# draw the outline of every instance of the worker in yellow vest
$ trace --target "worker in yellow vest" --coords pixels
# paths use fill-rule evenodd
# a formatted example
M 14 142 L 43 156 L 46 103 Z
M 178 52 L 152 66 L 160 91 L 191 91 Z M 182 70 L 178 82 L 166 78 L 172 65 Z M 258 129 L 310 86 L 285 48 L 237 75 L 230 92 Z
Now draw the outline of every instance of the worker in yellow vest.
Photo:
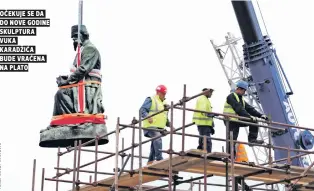
M 247 103 L 244 100 L 242 96 L 243 96 L 248 88 L 248 83 L 244 81 L 239 81 L 236 85 L 236 89 L 228 95 L 228 96 L 225 103 L 223 113 L 226 114 L 236 115 L 249 118 L 251 119 L 246 122 L 257 123 L 257 117 L 263 119 L 268 120 L 267 116 L 263 114 L 260 113 Z M 229 129 L 229 131 L 233 131 L 233 140 L 237 140 L 239 133 L 239 128 L 242 127 L 248 126 L 238 121 L 240 120 L 236 118 L 230 118 Z M 256 126 L 250 125 L 249 128 L 248 142 L 251 143 L 262 144 L 265 142 L 262 140 L 257 140 L 258 132 L 258 126 Z M 230 155 L 230 145 L 228 150 L 227 148 L 227 151 Z M 234 151 L 236 151 L 235 147 L 234 146 Z M 246 120 L 241 120 L 244 121 Z M 235 155 L 236 157 L 236 152 Z
M 165 101 L 165 97 L 167 92 L 167 88 L 163 85 L 159 85 L 156 89 L 156 93 L 154 96 L 148 97 L 145 100 L 143 104 L 140 109 L 141 115 L 142 118 L 146 118 L 146 117 L 165 109 L 166 104 L 167 105 Z M 160 113 L 149 118 L 143 121 L 143 125 L 144 135 L 146 137 L 152 138 L 161 135 L 161 133 L 157 131 L 146 129 L 144 128 L 152 128 L 163 129 L 167 126 L 168 127 L 170 126 L 170 122 L 168 118 L 168 113 L 169 112 L 165 111 L 161 113 Z M 148 161 L 147 165 L 148 164 L 154 163 L 152 162 L 156 160 L 158 161 L 163 160 L 162 151 L 161 153 L 162 147 L 162 140 L 163 139 L 159 138 L 154 140 L 151 143 L 150 152 Z
M 245 145 L 243 144 L 238 144 L 238 143 L 234 146 L 236 146 L 236 156 L 235 161 L 238 162 L 249 162 L 245 147 Z
M 197 125 L 199 134 L 201 136 L 207 136 L 206 143 L 207 146 L 206 151 L 210 153 L 212 149 L 212 142 L 210 138 L 215 132 L 214 127 L 213 114 L 204 113 L 198 112 L 194 112 L 193 117 L 193 122 Z M 213 91 L 213 89 L 204 88 L 202 91 L 208 91 L 203 95 L 199 96 L 196 102 L 195 110 L 199 110 L 203 111 L 210 112 L 212 111 L 212 107 L 209 98 L 211 98 Z M 198 149 L 203 150 L 204 143 L 203 142 L 203 137 L 199 139 L 199 144 L 197 148 Z

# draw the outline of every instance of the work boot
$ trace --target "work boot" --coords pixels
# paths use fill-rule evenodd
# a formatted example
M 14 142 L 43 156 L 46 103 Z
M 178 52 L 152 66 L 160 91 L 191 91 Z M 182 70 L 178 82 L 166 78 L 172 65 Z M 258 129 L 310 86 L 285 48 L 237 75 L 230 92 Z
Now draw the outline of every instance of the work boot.
M 246 191 L 253 191 L 252 187 L 251 189 L 245 182 L 244 189 Z M 242 190 L 242 187 L 241 183 L 238 183 L 238 190 Z
M 252 146 L 251 144 L 262 144 L 265 142 L 262 140 L 253 139 L 249 140 L 249 145 Z
M 152 164 L 154 161 L 148 161 L 147 164 L 148 165 Z
M 247 185 L 245 185 L 245 191 L 252 191 L 254 190 Z
M 203 149 L 200 145 L 199 147 L 198 145 L 197 150 L 203 150 Z

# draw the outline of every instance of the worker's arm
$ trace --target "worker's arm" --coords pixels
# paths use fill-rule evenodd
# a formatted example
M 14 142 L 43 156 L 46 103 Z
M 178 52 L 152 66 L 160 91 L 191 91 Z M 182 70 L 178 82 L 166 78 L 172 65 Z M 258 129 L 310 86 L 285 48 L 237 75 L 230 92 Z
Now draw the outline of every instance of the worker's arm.
M 147 97 L 144 102 L 140 109 L 141 117 L 144 118 L 148 116 L 152 103 L 152 101 L 150 97 Z
M 258 112 L 255 108 L 250 105 L 246 103 L 245 104 L 245 109 L 249 114 L 253 116 L 258 117 L 260 118 L 262 115 L 262 114 Z
M 68 80 L 70 84 L 77 83 L 81 80 L 93 69 L 97 62 L 100 56 L 99 52 L 98 51 L 95 47 L 91 46 L 87 46 L 83 49 L 82 53 L 80 66 L 69 76 Z
M 230 94 L 227 98 L 227 102 L 239 116 L 248 117 L 250 117 L 250 115 L 240 103 L 238 102 L 237 101 L 234 95 L 232 94 Z

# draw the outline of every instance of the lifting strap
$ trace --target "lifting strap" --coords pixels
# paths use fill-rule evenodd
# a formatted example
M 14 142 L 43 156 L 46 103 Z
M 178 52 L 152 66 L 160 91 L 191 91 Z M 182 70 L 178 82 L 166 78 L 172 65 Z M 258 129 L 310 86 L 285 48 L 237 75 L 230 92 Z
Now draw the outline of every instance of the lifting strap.
M 70 88 L 82 85 L 89 84 L 99 84 L 100 86 L 101 82 L 97 81 L 84 81 L 82 82 L 81 82 L 73 84 L 62 86 L 58 87 L 61 89 Z
M 55 116 L 53 116 L 51 121 L 50 125 L 64 125 L 75 124 L 88 123 L 99 124 L 105 124 L 105 119 L 108 117 L 103 114 L 88 114 L 78 113 L 75 113 L 71 114 L 66 114 Z

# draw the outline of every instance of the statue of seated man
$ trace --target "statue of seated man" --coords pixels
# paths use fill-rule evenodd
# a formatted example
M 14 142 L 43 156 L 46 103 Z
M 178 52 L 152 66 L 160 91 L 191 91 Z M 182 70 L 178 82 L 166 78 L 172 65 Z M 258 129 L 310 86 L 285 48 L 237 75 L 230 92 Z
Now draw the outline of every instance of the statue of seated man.
M 57 77 L 57 84 L 60 90 L 56 91 L 53 112 L 53 118 L 46 130 L 41 131 L 39 147 L 64 147 L 73 146 L 75 141 L 81 140 L 83 143 L 92 140 L 97 136 L 101 136 L 107 134 L 107 129 L 105 124 L 104 109 L 102 102 L 102 95 L 101 82 L 102 78 L 101 71 L 101 58 L 99 52 L 89 39 L 89 34 L 85 25 L 81 25 L 80 30 L 80 35 L 78 35 L 78 25 L 71 26 L 71 38 L 73 39 L 74 51 L 80 50 L 80 56 L 78 59 L 79 51 L 76 55 L 71 70 L 71 74 L 67 76 L 61 76 Z M 106 136 L 98 140 L 98 145 L 107 144 L 109 140 Z M 91 146 L 96 145 L 94 141 L 86 146 Z M 81 41 L 77 41 L 79 37 Z
M 55 100 L 53 112 L 53 116 L 61 115 L 65 114 L 78 113 L 80 112 L 78 100 L 79 94 L 78 88 L 77 84 L 84 79 L 86 83 L 83 87 L 83 92 L 80 92 L 83 100 L 85 107 L 83 107 L 85 113 L 91 114 L 104 113 L 104 108 L 102 102 L 101 79 L 101 59 L 100 54 L 96 47 L 93 45 L 89 39 L 89 34 L 85 25 L 82 25 L 80 29 L 81 33 L 80 34 L 81 60 L 80 65 L 81 66 L 77 67 L 77 60 L 78 58 L 76 54 L 71 70 L 71 74 L 68 76 L 58 76 L 57 81 L 58 87 L 61 87 L 57 92 L 55 96 Z M 76 52 L 78 45 L 78 26 L 76 25 L 71 27 L 71 37 L 73 40 L 74 49 Z

